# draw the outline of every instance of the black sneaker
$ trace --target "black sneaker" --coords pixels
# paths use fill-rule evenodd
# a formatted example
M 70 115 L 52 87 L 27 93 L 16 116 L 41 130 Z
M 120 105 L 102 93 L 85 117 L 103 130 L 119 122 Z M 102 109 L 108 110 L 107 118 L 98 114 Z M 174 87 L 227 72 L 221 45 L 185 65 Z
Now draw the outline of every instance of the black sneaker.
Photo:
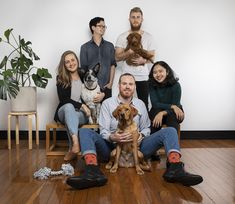
M 184 170 L 184 163 L 180 162 L 176 163 L 168 163 L 167 168 L 164 174 L 163 173 L 163 177 L 167 182 L 176 183 L 180 183 L 184 185 L 185 186 L 191 186 L 196 185 L 202 182 L 203 180 L 203 179 L 200 175 L 196 175 L 192 174 L 189 173 Z
M 67 184 L 72 187 L 76 189 L 82 189 L 105 185 L 107 183 L 107 179 L 106 177 L 99 168 L 98 166 L 94 165 L 87 165 L 85 168 L 84 172 L 79 176 L 77 176 L 69 177 L 66 181 Z

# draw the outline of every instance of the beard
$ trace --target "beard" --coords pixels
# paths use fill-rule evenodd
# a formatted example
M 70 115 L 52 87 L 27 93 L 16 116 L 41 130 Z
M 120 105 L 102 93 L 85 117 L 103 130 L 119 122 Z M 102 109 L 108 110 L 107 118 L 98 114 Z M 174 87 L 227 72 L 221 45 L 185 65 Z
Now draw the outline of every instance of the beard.
M 135 32 L 135 31 L 139 31 L 141 27 L 142 24 L 141 23 L 137 26 L 132 25 L 134 24 L 130 24 L 131 28 L 131 30 Z
M 127 94 L 124 89 L 123 91 L 119 91 L 121 92 L 119 93 L 122 98 L 124 99 L 128 99 L 132 97 L 134 93 L 130 92 L 130 90 L 128 90 Z

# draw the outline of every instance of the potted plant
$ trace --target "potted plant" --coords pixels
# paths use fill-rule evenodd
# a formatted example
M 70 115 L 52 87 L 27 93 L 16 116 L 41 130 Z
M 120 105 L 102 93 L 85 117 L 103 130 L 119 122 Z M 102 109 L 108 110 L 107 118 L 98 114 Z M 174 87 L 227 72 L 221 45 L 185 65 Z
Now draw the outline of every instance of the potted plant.
M 16 38 L 13 33 L 13 29 L 8 29 L 4 32 L 4 36 L 0 38 L 0 44 L 6 44 L 9 52 L 7 55 L 3 56 L 2 60 L 0 60 L 0 99 L 5 100 L 13 98 L 12 103 L 12 111 L 35 111 L 37 107 L 31 108 L 30 106 L 29 110 L 17 109 L 18 105 L 15 104 L 17 98 L 26 99 L 25 101 L 19 103 L 24 103 L 25 107 L 29 107 L 29 102 L 32 101 L 36 103 L 36 87 L 37 87 L 44 88 L 48 85 L 48 79 L 52 77 L 46 68 L 41 68 L 34 66 L 34 62 L 40 59 L 31 48 L 32 43 L 23 39 L 20 35 Z M 29 94 L 30 99 L 24 95 L 26 89 L 31 90 Z M 34 83 L 35 87 L 32 87 L 32 80 Z M 33 95 L 35 95 L 35 99 L 30 98 Z M 24 94 L 21 97 L 21 91 Z M 15 105 L 17 106 L 15 110 Z M 2 50 L 1 46 L 0 50 Z

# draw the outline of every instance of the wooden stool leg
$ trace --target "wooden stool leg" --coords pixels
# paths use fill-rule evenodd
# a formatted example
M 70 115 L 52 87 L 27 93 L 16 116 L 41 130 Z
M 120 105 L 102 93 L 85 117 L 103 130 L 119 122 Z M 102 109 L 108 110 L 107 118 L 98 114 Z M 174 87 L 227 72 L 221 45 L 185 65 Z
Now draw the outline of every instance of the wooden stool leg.
M 47 124 L 46 129 L 46 152 L 49 152 L 50 140 L 50 128 Z
M 16 130 L 15 128 L 16 136 L 16 145 L 20 144 L 19 143 L 19 116 L 16 116 Z
M 28 115 L 28 133 L 29 145 L 29 149 L 32 149 L 32 115 Z
M 35 113 L 35 117 L 36 129 L 36 144 L 39 145 L 39 136 L 38 123 L 38 117 L 37 113 Z
M 8 114 L 8 149 L 11 149 L 11 116 L 12 115 Z
M 53 128 L 53 144 L 55 147 L 56 143 L 56 139 L 57 141 L 56 134 L 56 128 Z

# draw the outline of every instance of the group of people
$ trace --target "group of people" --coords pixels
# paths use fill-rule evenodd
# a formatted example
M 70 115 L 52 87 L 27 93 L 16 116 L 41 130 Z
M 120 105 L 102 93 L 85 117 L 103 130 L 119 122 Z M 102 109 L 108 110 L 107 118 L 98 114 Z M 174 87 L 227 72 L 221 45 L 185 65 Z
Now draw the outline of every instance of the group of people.
M 64 160 L 68 161 L 77 157 L 80 142 L 81 152 L 86 165 L 83 173 L 78 176 L 72 176 L 67 179 L 67 184 L 77 189 L 82 189 L 97 186 L 101 186 L 107 184 L 107 178 L 99 168 L 98 161 L 108 162 L 111 152 L 115 147 L 117 142 L 129 142 L 133 139 L 131 133 L 124 133 L 116 132 L 117 126 L 117 120 L 113 117 L 112 113 L 119 104 L 124 103 L 132 105 L 138 110 L 138 114 L 134 119 L 143 137 L 139 147 L 146 160 L 150 158 L 159 149 L 164 146 L 166 151 L 167 157 L 166 170 L 162 177 L 168 182 L 177 182 L 187 186 L 195 185 L 201 183 L 204 179 L 199 175 L 191 174 L 185 171 L 183 162 L 180 161 L 181 155 L 177 132 L 179 125 L 184 119 L 184 114 L 182 106 L 180 102 L 181 96 L 181 87 L 171 68 L 166 62 L 160 61 L 153 64 L 150 73 L 148 67 L 149 61 L 142 57 L 138 56 L 132 60 L 135 66 L 128 65 L 125 61 L 134 51 L 130 49 L 126 51 L 127 37 L 130 33 L 137 32 L 142 36 L 142 47 L 154 56 L 155 52 L 152 37 L 150 34 L 142 30 L 141 27 L 143 20 L 143 12 L 138 6 L 130 10 L 129 16 L 130 30 L 120 35 L 118 38 L 115 46 L 111 43 L 103 39 L 106 27 L 104 19 L 100 17 L 92 18 L 89 24 L 92 35 L 92 39 L 81 46 L 80 55 L 80 66 L 77 55 L 72 51 L 67 51 L 62 54 L 58 68 L 57 83 L 57 91 L 59 99 L 59 104 L 56 110 L 55 116 L 55 120 L 65 124 L 67 130 L 69 141 L 69 152 L 65 155 Z M 87 123 L 91 112 L 81 99 L 81 90 L 82 84 L 81 77 L 79 73 L 79 67 L 86 70 L 93 67 L 100 62 L 100 70 L 98 74 L 98 82 L 101 88 L 101 92 L 94 97 L 93 101 L 102 103 L 99 120 L 99 133 L 90 129 L 78 128 L 83 124 Z M 122 68 L 123 72 L 118 81 L 119 94 L 112 97 L 112 88 L 116 64 L 117 61 L 122 61 Z M 150 95 L 151 107 L 150 112 L 148 109 L 148 99 Z M 161 128 L 164 123 L 168 126 L 165 128 Z M 138 98 L 134 97 L 135 90 Z

